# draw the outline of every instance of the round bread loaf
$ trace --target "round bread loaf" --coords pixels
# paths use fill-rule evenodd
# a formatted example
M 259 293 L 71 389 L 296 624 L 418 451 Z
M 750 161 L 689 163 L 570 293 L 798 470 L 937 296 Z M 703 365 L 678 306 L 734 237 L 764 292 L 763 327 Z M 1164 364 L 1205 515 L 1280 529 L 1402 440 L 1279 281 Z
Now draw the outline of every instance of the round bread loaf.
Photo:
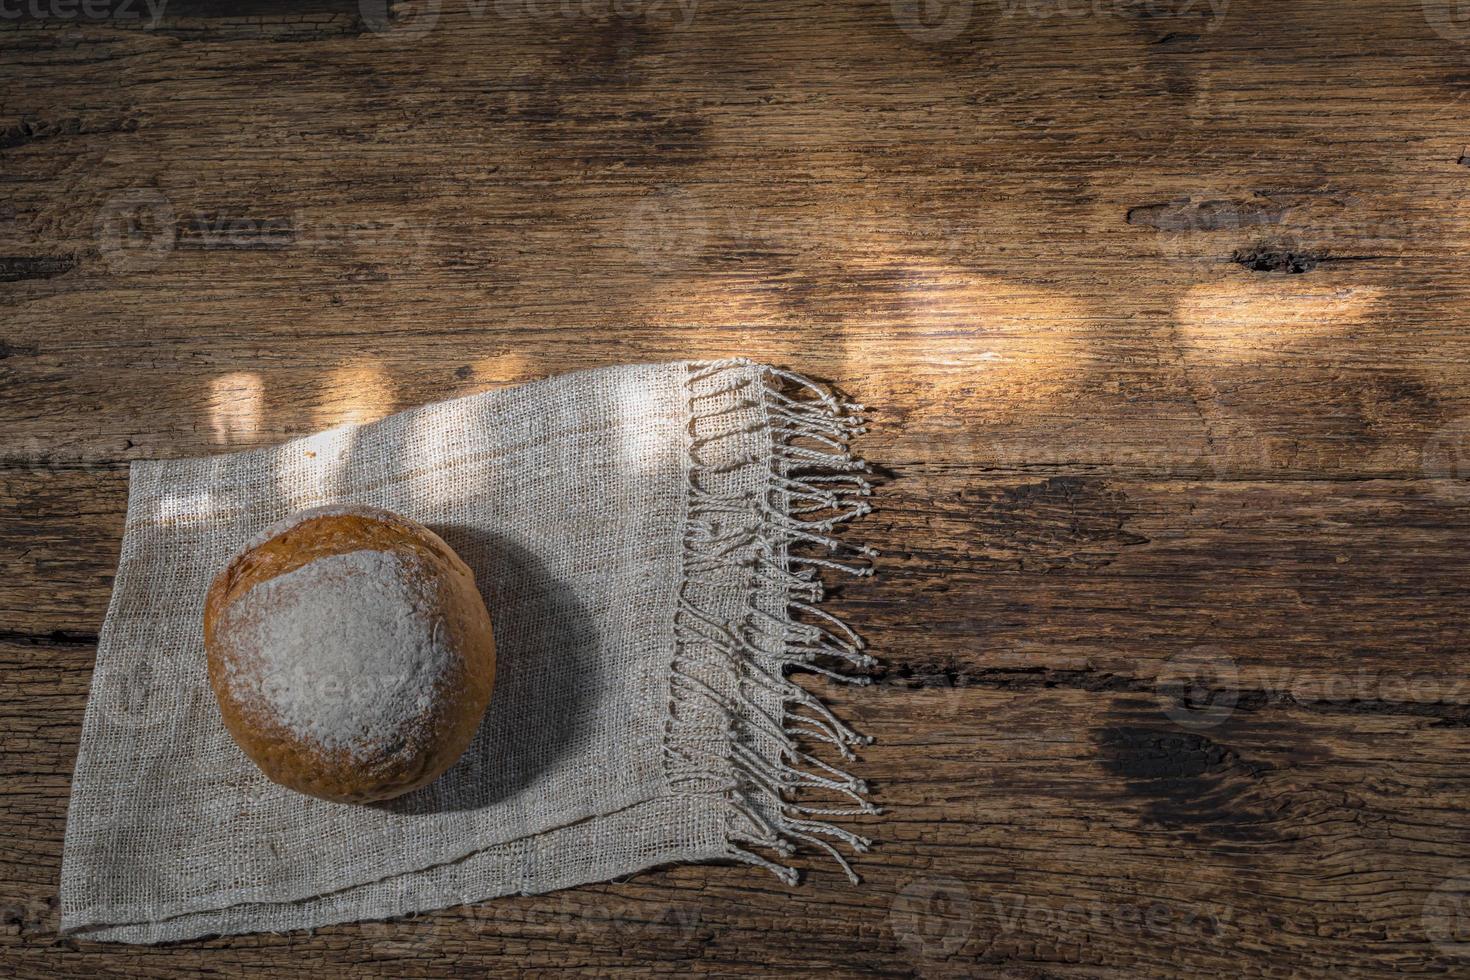
M 495 657 L 490 618 L 468 567 L 440 537 L 417 523 L 379 508 L 333 505 L 300 512 L 264 532 L 235 556 L 213 581 L 205 604 L 204 633 L 209 678 L 230 736 L 268 778 L 288 788 L 326 800 L 362 803 L 390 799 L 425 785 L 447 770 L 467 748 L 487 707 L 493 685 Z

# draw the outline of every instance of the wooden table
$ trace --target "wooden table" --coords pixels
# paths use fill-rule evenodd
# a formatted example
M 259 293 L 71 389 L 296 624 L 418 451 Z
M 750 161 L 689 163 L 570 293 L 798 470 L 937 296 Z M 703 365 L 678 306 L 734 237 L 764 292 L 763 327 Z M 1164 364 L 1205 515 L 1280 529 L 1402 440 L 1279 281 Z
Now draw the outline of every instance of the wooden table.
M 156 23 L 141 0 L 124 9 L 10 0 L 0 21 L 0 814 L 1 973 L 16 975 L 476 975 L 533 971 L 1041 976 L 1465 975 L 1470 968 L 1470 571 L 1470 28 L 1449 0 L 1010 0 L 739 4 L 731 0 L 567 0 L 416 0 L 384 19 L 342 0 L 171 1 Z M 886 808 L 855 887 L 818 859 L 795 890 L 752 867 L 677 867 L 537 898 L 510 898 L 405 921 L 137 948 L 58 939 L 56 899 L 69 780 L 125 512 L 128 462 L 248 448 L 431 401 L 604 363 L 742 354 L 833 380 L 874 410 L 861 450 L 889 472 L 876 513 L 852 530 L 883 550 L 878 576 L 834 598 L 887 663 L 872 689 L 822 689 L 842 715 L 879 739 L 858 764 Z

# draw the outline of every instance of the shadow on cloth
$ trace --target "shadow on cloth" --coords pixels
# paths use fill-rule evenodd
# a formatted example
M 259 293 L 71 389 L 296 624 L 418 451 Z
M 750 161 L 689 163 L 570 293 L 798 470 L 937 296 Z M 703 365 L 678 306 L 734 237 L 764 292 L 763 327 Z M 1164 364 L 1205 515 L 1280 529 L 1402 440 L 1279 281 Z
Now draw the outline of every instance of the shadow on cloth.
M 496 643 L 496 679 L 489 707 L 472 743 L 458 762 L 432 784 L 400 798 L 375 805 L 395 813 L 417 814 L 475 810 L 514 798 L 561 761 L 572 758 L 596 711 L 594 686 L 578 682 L 597 668 L 599 639 L 591 619 L 569 586 L 551 574 L 540 560 L 520 545 L 481 529 L 452 525 L 431 527 L 469 564 L 491 616 Z

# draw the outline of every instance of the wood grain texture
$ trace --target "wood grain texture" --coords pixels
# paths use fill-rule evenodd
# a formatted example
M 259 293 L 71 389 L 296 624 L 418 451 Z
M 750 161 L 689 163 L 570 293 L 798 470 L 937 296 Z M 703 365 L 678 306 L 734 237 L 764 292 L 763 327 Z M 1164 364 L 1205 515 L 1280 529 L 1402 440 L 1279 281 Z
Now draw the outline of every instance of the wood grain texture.
M 0 969 L 20 977 L 223 974 L 376 976 L 595 973 L 1073 976 L 1458 975 L 1470 968 L 1470 684 L 1464 611 L 1470 594 L 1470 263 L 1470 28 L 1442 0 L 1137 2 L 625 0 L 281 4 L 171 0 L 158 19 L 41 0 L 0 24 L 0 815 Z M 859 765 L 885 806 L 857 888 L 817 861 L 796 890 L 746 868 L 692 867 L 394 922 L 132 949 L 57 939 L 55 901 L 71 767 L 126 509 L 127 462 L 248 448 L 433 400 L 607 363 L 731 354 L 776 361 L 831 380 L 874 410 L 861 450 L 887 471 L 878 510 L 852 531 L 883 550 L 876 579 L 842 586 L 830 599 L 885 659 L 874 688 L 825 690 L 843 716 L 879 738 Z

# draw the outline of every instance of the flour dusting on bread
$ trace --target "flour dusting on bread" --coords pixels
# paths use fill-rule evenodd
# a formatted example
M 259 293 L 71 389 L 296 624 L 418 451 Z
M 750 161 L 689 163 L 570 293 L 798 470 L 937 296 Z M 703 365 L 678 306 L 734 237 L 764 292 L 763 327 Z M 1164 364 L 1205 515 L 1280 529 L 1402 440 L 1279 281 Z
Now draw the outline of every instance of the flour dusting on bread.
M 227 611 L 224 632 L 238 650 L 250 650 L 252 655 L 231 658 L 226 680 L 243 707 L 289 729 L 297 738 L 331 752 L 343 751 L 363 761 L 391 753 L 400 745 L 427 737 L 437 699 L 457 660 L 439 623 L 432 580 L 412 557 L 386 551 L 360 550 L 321 558 L 259 584 L 240 597 Z

